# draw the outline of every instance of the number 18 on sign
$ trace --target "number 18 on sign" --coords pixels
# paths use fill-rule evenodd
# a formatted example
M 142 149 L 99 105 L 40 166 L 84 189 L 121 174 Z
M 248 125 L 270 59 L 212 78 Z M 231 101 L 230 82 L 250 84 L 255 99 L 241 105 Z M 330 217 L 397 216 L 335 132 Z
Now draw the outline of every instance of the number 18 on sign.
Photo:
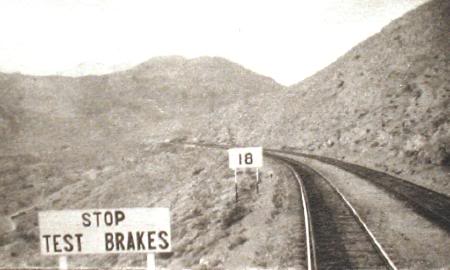
M 256 168 L 256 189 L 259 193 L 259 169 L 263 164 L 263 151 L 262 147 L 246 147 L 244 148 L 233 148 L 228 150 L 229 158 L 229 168 L 233 169 L 235 173 L 235 184 L 236 202 L 238 199 L 237 176 L 237 170 L 240 169 L 252 168 Z

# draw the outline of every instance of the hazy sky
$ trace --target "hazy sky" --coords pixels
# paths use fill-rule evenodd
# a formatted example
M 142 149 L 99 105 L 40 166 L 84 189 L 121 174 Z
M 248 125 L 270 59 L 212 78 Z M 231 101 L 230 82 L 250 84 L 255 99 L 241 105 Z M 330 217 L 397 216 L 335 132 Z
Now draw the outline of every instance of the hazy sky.
M 224 57 L 256 72 L 268 76 L 285 85 L 293 84 L 326 66 L 364 39 L 377 32 L 392 20 L 428 0 L 368 0 L 262 1 L 166 0 L 162 1 L 100 0 L 0 0 L 0 71 L 42 75 L 59 74 L 74 76 L 88 74 L 100 74 L 130 67 L 156 56 L 167 55 L 181 55 L 189 58 L 206 55 Z

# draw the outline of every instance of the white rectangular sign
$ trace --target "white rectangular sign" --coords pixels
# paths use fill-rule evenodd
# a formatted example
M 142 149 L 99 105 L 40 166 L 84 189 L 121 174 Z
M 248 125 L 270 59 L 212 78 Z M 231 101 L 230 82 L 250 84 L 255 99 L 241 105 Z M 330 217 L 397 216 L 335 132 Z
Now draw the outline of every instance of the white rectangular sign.
M 233 169 L 242 168 L 258 168 L 262 167 L 263 163 L 263 151 L 262 147 L 248 147 L 244 148 L 233 148 L 228 150 L 229 156 L 229 168 Z
M 118 209 L 98 209 L 80 210 L 46 211 L 39 212 L 39 222 L 41 254 L 46 255 L 103 254 L 108 253 L 140 253 L 171 252 L 170 212 L 168 208 L 120 208 Z

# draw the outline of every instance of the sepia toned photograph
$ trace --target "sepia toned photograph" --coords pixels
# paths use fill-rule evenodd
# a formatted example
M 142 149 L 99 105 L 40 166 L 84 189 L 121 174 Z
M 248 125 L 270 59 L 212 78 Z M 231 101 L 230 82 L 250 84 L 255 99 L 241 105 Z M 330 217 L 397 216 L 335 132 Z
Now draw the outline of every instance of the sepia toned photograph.
M 202 270 L 443 269 L 450 269 L 450 0 L 325 0 L 311 1 L 103 0 L 0 0 L 0 270 L 101 270 L 105 269 L 156 270 Z

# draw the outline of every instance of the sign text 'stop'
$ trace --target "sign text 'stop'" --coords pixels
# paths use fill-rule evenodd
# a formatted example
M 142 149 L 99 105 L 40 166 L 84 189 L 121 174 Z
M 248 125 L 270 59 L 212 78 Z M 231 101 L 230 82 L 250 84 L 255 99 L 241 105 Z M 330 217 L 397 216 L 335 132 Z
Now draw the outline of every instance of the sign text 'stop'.
M 71 255 L 75 254 L 136 253 L 171 252 L 170 212 L 168 208 L 119 208 L 117 209 L 99 209 L 77 210 L 53 211 L 45 211 L 39 212 L 39 221 L 41 252 L 44 255 Z

